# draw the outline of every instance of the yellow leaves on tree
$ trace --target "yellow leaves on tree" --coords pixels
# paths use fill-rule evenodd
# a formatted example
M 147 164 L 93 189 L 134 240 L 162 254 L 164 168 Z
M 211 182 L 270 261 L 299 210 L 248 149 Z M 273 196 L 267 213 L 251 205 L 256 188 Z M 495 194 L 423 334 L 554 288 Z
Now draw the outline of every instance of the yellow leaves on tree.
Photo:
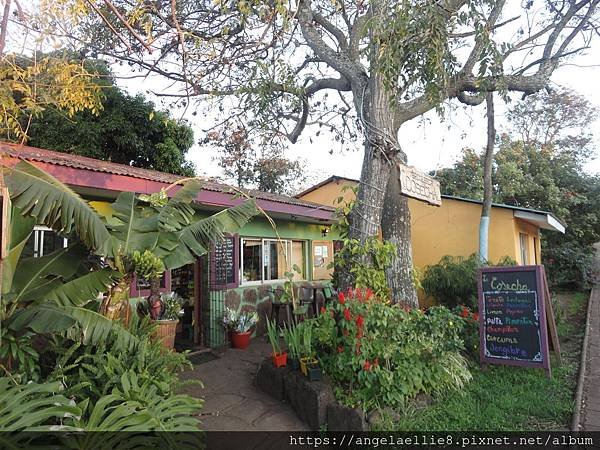
M 89 110 L 96 115 L 102 108 L 102 97 L 101 87 L 93 81 L 94 74 L 87 71 L 80 62 L 73 62 L 66 58 L 46 57 L 40 60 L 25 60 L 8 54 L 0 62 L 0 128 L 0 133 L 14 140 L 26 141 L 29 118 L 41 114 L 46 108 L 56 108 L 64 111 L 66 116 L 71 117 L 79 111 Z

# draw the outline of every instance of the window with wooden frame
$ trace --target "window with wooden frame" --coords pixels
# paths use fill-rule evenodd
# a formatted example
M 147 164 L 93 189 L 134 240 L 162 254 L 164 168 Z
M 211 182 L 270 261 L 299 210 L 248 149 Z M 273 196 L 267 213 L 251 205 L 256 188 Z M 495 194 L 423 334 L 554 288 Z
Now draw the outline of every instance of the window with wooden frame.
M 241 284 L 257 284 L 268 282 L 285 280 L 285 272 L 293 271 L 295 281 L 304 280 L 306 276 L 306 258 L 305 251 L 306 245 L 305 241 L 293 240 L 286 239 L 282 240 L 244 237 L 240 239 L 240 262 Z M 294 265 L 300 269 L 300 275 L 293 270 Z

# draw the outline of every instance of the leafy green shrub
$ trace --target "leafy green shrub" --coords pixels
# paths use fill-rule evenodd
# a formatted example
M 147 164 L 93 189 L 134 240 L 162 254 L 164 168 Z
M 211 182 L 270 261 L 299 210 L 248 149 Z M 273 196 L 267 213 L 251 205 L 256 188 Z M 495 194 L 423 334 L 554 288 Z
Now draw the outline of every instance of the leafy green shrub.
M 32 341 L 34 336 L 33 333 L 27 331 L 23 333 L 14 332 L 6 327 L 0 327 L 0 362 L 11 368 L 11 375 L 17 378 L 23 382 L 34 381 L 39 381 L 41 368 L 39 362 L 39 355 L 33 346 Z
M 480 345 L 479 324 L 479 318 L 478 313 L 472 311 L 467 307 L 463 305 L 455 307 L 452 311 L 457 317 L 458 321 L 462 322 L 461 333 L 461 337 L 464 343 L 464 347 L 467 354 L 476 361 L 479 361 L 479 349 Z
M 333 228 L 338 232 L 342 245 L 341 250 L 335 253 L 333 261 L 327 266 L 334 269 L 332 280 L 334 285 L 338 288 L 342 285 L 340 278 L 348 274 L 356 287 L 371 289 L 378 297 L 387 299 L 391 294 L 386 280 L 385 269 L 390 266 L 396 254 L 395 246 L 391 243 L 383 241 L 377 236 L 371 236 L 363 243 L 356 239 L 350 239 L 349 235 L 350 225 L 348 218 L 356 201 L 345 202 L 342 195 L 334 201 L 338 206 L 335 213 L 337 220 Z M 345 186 L 342 190 L 352 189 L 356 195 L 357 190 Z
M 78 399 L 88 398 L 93 402 L 117 389 L 123 389 L 122 382 L 124 373 L 135 373 L 142 384 L 147 382 L 155 386 L 159 395 L 165 398 L 173 394 L 179 380 L 177 372 L 191 366 L 184 354 L 173 352 L 166 352 L 158 341 L 151 338 L 154 327 L 147 318 L 138 321 L 134 319 L 130 329 L 131 333 L 138 337 L 140 342 L 135 348 L 125 350 L 117 345 L 116 337 L 112 334 L 106 341 L 94 346 L 89 345 L 85 346 L 76 341 L 70 345 L 63 341 L 58 342 L 57 349 L 60 353 L 54 372 L 50 375 L 50 379 L 63 381 L 67 394 Z
M 81 410 L 61 393 L 62 387 L 58 382 L 42 384 L 33 383 L 23 384 L 16 384 L 13 378 L 0 377 L 0 431 L 50 431 L 50 425 L 59 424 L 61 420 L 81 414 Z M 19 448 L 16 444 L 14 448 Z
M 549 283 L 556 286 L 574 286 L 582 288 L 586 288 L 590 286 L 592 282 L 593 268 L 593 259 L 594 251 L 593 247 L 578 247 L 574 245 L 570 246 L 559 246 L 549 247 L 544 249 L 543 258 L 547 273 Z
M 467 258 L 460 256 L 444 255 L 437 264 L 426 266 L 423 275 L 421 283 L 425 294 L 434 298 L 441 304 L 449 308 L 454 308 L 459 305 L 465 305 L 473 309 L 477 309 L 477 270 L 480 266 L 477 254 L 472 254 Z M 516 265 L 516 261 L 506 255 L 498 261 L 497 266 Z
M 387 406 L 396 407 L 405 405 L 406 401 L 421 392 L 436 394 L 463 386 L 471 378 L 465 359 L 460 353 L 464 346 L 460 337 L 462 323 L 445 307 L 433 307 L 426 313 L 417 309 L 411 310 L 382 302 L 370 292 L 359 289 L 340 294 L 338 301 L 331 302 L 313 322 L 313 327 L 319 358 L 327 374 L 332 378 L 339 401 L 351 406 L 359 406 L 366 410 Z

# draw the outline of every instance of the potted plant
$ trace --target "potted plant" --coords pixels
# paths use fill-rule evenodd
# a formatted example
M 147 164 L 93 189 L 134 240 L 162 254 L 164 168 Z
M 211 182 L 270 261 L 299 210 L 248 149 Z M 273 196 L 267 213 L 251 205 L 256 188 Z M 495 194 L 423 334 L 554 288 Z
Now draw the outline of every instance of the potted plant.
M 286 324 L 283 330 L 283 334 L 285 343 L 288 350 L 288 354 L 291 368 L 297 371 L 300 367 L 300 360 L 301 338 L 301 330 L 299 327 L 292 324 Z
M 179 318 L 183 313 L 182 304 L 183 306 L 184 301 L 180 296 L 173 292 L 168 294 L 162 293 L 160 296 L 160 303 L 161 305 L 160 312 L 153 321 L 157 326 L 155 333 L 155 337 L 161 341 L 164 347 L 170 350 L 174 348 L 174 343 L 176 334 L 176 330 Z M 149 305 L 151 312 L 153 305 Z
M 223 323 L 229 334 L 229 339 L 233 348 L 242 349 L 246 349 L 249 345 L 251 335 L 255 326 L 258 322 L 258 315 L 255 311 L 251 312 L 238 312 L 226 307 L 225 313 L 223 319 Z
M 280 344 L 279 335 L 279 330 L 277 326 L 275 321 L 267 320 L 267 335 L 272 348 L 272 357 L 273 365 L 277 368 L 281 367 L 285 367 L 287 363 L 287 352 L 283 352 Z
M 310 322 L 303 322 L 301 328 L 301 354 L 305 356 L 300 357 L 300 365 L 302 373 L 309 378 L 310 381 L 319 381 L 322 375 L 319 363 L 315 356 L 312 344 L 312 326 Z

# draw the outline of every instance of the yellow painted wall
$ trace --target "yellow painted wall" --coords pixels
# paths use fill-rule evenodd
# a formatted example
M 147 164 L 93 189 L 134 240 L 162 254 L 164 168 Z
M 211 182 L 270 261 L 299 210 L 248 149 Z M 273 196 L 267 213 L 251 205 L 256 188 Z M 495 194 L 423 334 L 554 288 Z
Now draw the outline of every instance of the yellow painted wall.
M 300 197 L 303 200 L 325 205 L 335 207 L 339 206 L 336 200 L 338 197 L 342 196 L 345 202 L 355 199 L 355 193 L 349 188 L 342 192 L 344 186 L 349 186 L 353 187 L 358 183 L 348 180 L 343 179 L 328 183 Z
M 478 251 L 479 239 L 479 224 L 481 212 L 481 204 L 444 198 L 440 207 L 432 206 L 420 201 L 409 199 L 409 206 L 411 213 L 413 259 L 415 266 L 420 269 L 427 265 L 436 264 L 444 255 L 461 256 L 468 256 Z M 492 207 L 489 235 L 489 259 L 494 263 L 507 255 L 521 264 L 519 233 L 527 234 L 530 264 L 535 264 L 535 249 L 537 248 L 538 262 L 541 252 L 538 227 L 514 217 L 511 209 Z M 350 200 L 355 196 L 351 190 L 341 193 L 342 185 L 355 184 L 348 180 L 339 180 L 320 187 L 302 196 L 301 199 L 332 206 L 334 200 L 341 195 Z
M 431 206 L 425 203 L 410 199 L 409 206 L 411 213 L 413 258 L 415 266 L 419 268 L 436 263 L 445 255 L 460 256 L 467 256 L 478 252 L 479 242 L 479 224 L 481 212 L 481 205 L 463 201 L 447 199 L 442 199 L 442 206 L 438 207 Z M 492 208 L 490 221 L 489 238 L 489 258 L 493 263 L 505 256 L 509 256 L 516 260 L 518 248 L 515 244 L 513 210 L 498 208 Z

